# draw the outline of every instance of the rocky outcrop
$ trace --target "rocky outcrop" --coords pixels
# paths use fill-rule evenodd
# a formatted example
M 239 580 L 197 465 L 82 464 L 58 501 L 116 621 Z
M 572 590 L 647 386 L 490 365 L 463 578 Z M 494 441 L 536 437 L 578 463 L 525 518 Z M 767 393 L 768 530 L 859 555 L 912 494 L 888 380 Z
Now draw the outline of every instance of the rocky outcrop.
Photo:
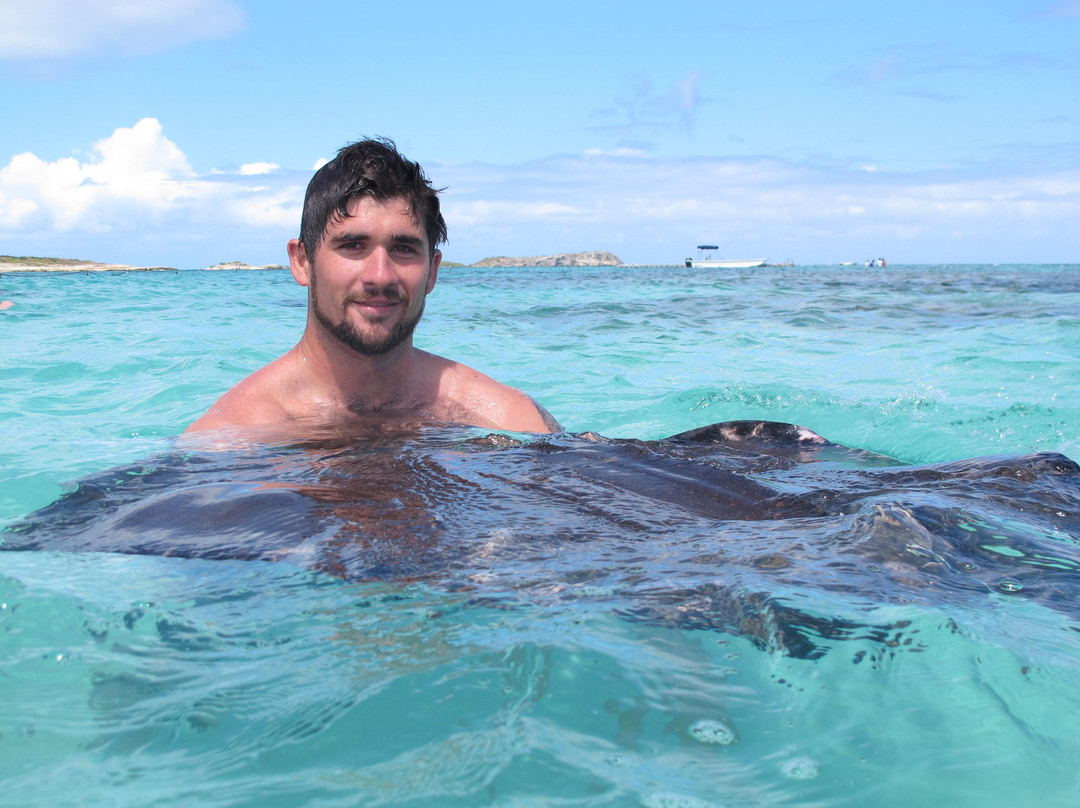
M 575 267 L 598 266 L 623 266 L 623 261 L 610 252 L 596 251 L 567 254 L 529 257 L 506 257 L 502 256 L 486 258 L 473 264 L 474 267 Z
M 244 262 L 236 261 L 232 261 L 214 265 L 206 268 L 208 271 L 229 270 L 275 270 L 288 269 L 288 267 L 281 265 L 251 265 Z

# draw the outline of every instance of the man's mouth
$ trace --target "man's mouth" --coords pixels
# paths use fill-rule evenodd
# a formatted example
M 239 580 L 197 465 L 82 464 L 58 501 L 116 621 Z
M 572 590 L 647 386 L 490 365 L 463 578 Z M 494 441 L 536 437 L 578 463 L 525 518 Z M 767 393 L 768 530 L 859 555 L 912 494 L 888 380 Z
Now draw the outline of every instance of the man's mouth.
M 359 306 L 376 310 L 388 310 L 405 302 L 400 296 L 394 295 L 373 295 L 360 298 L 348 298 L 347 303 L 354 304 Z

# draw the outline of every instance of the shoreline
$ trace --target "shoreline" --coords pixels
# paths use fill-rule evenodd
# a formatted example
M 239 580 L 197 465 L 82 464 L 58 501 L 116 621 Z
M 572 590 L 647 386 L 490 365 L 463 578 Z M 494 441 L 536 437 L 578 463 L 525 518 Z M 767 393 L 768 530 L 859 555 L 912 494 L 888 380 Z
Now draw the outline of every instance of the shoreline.
M 188 271 L 176 267 L 158 266 L 138 266 L 118 264 L 108 264 L 86 261 L 38 263 L 28 262 L 0 262 L 0 275 L 10 274 L 46 272 L 55 273 L 128 272 L 171 272 Z M 197 269 L 193 271 L 237 271 L 260 270 L 287 270 L 288 267 L 281 265 L 263 265 L 255 266 L 237 262 L 231 262 Z
M 79 272 L 83 273 L 96 272 L 160 271 L 178 271 L 178 269 L 170 267 L 140 267 L 116 264 L 101 264 L 93 262 L 79 262 L 67 264 L 0 263 L 0 275 L 8 273 L 53 272 Z

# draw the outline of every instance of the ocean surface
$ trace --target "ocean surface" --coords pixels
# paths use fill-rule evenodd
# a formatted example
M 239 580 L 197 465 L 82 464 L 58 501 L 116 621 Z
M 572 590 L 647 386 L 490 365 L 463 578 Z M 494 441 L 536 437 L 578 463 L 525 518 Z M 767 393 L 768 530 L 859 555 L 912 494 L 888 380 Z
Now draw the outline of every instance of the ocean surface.
M 2 274 L 0 286 L 0 372 L 0 801 L 6 806 L 744 806 L 1080 805 L 1080 388 L 1080 265 L 892 266 L 884 269 L 816 266 L 705 272 L 682 267 L 443 269 L 416 336 L 418 346 L 462 361 L 535 396 L 566 429 L 544 438 L 453 427 L 364 429 L 283 445 L 208 451 L 176 437 L 229 386 L 294 345 L 303 327 L 307 293 L 284 271 Z M 709 427 L 734 420 L 798 424 L 825 438 L 778 426 Z

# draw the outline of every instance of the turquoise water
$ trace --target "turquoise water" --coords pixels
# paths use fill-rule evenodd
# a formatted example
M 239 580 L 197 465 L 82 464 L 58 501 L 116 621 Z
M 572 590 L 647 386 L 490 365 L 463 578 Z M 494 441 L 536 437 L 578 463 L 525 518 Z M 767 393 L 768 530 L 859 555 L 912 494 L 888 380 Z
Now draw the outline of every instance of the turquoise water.
M 529 528 L 484 514 L 484 543 L 525 546 L 559 573 L 523 588 L 470 598 L 441 581 L 392 574 L 372 581 L 343 579 L 303 564 L 99 553 L 13 552 L 0 554 L 0 780 L 9 805 L 413 805 L 1074 805 L 1080 797 L 1077 676 L 1080 672 L 1078 534 L 1018 510 L 982 518 L 998 555 L 1054 577 L 1054 597 L 1015 597 L 999 584 L 973 598 L 923 570 L 878 589 L 829 554 L 780 582 L 742 565 L 734 579 L 806 614 L 862 629 L 814 631 L 821 653 L 799 656 L 742 622 L 693 624 L 704 578 L 678 581 L 681 559 L 743 542 L 824 548 L 812 516 L 789 520 L 771 532 L 716 520 L 681 525 L 677 514 L 650 519 L 654 501 L 627 498 L 602 503 L 635 542 L 651 530 L 669 572 L 648 584 L 599 584 L 593 570 L 615 565 L 653 570 L 660 558 L 639 543 L 621 556 L 605 534 L 604 555 L 583 539 L 591 524 L 557 503 L 527 515 L 568 542 L 557 551 L 529 545 Z M 416 337 L 419 346 L 459 359 L 536 396 L 569 431 L 653 440 L 721 420 L 760 419 L 803 424 L 832 440 L 918 466 L 987 456 L 1058 452 L 1080 461 L 1080 266 L 794 267 L 709 274 L 683 268 L 444 270 Z M 302 328 L 306 293 L 285 272 L 189 273 L 4 275 L 0 295 L 17 305 L 0 314 L 0 525 L 52 503 L 78 479 L 174 452 L 173 438 L 232 383 L 293 345 Z M 478 586 L 500 574 L 472 553 L 454 572 Z M 494 555 L 535 576 L 539 561 Z M 1074 517 L 1077 499 L 1040 502 Z M 490 468 L 465 465 L 459 477 L 490 475 Z M 919 507 L 934 505 L 936 493 L 920 489 Z M 1017 550 L 1039 541 L 1042 559 Z M 657 594 L 643 618 L 633 606 Z

